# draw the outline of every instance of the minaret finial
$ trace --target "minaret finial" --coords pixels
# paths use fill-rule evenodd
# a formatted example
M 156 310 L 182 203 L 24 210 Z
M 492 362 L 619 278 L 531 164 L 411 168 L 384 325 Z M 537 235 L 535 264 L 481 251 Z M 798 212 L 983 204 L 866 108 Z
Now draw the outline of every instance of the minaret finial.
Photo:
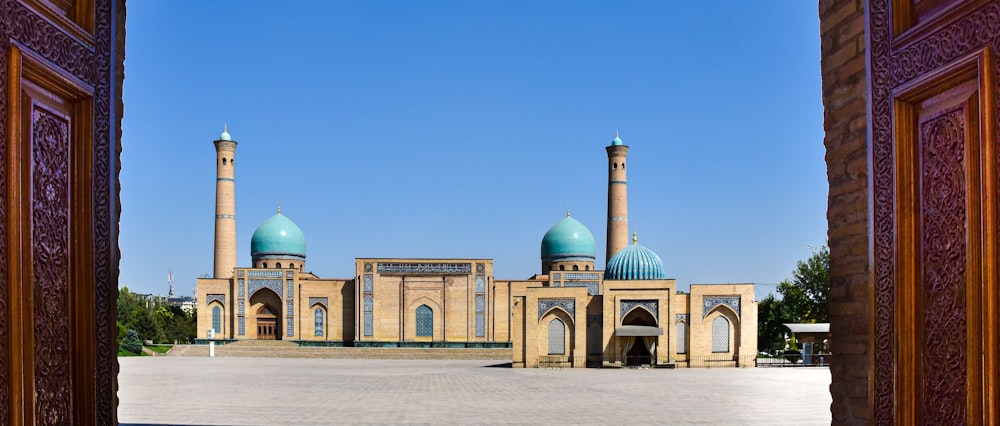
M 634 227 L 633 238 L 632 240 L 633 244 L 637 244 L 637 232 L 635 228 Z
M 567 208 L 566 216 L 569 217 L 570 217 L 570 210 L 571 209 Z
M 619 131 L 620 130 L 616 128 L 616 138 L 619 138 L 620 136 Z
M 277 214 L 281 214 L 281 212 L 280 201 L 277 206 Z
M 227 127 L 227 122 L 224 122 L 224 132 L 228 132 Z

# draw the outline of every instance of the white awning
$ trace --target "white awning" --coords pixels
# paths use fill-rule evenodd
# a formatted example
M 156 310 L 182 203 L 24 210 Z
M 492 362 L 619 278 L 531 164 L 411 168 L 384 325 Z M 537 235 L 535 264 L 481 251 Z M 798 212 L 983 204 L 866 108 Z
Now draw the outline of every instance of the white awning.
M 794 333 L 829 333 L 830 323 L 786 323 L 782 325 L 784 325 L 788 328 Z
M 664 334 L 662 328 L 651 326 L 629 325 L 623 326 L 615 329 L 615 334 L 618 336 L 635 336 L 639 337 L 646 336 L 659 336 Z

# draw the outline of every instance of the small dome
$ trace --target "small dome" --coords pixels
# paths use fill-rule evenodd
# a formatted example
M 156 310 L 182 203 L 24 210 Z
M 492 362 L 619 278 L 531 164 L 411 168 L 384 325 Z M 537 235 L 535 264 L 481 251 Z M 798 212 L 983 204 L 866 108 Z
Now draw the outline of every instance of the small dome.
M 254 232 L 251 241 L 251 258 L 256 259 L 262 257 L 285 257 L 290 256 L 302 258 L 306 258 L 306 243 L 304 235 L 300 228 L 293 222 L 283 215 L 279 212 L 262 223 Z
M 594 237 L 588 228 L 567 213 L 566 217 L 558 222 L 549 229 L 544 236 L 541 243 L 541 260 L 545 262 L 579 260 L 590 261 L 595 260 L 596 246 Z
M 617 253 L 608 261 L 604 275 L 604 280 L 648 280 L 665 278 L 663 264 L 658 255 L 651 250 L 635 242 Z
M 227 125 L 224 124 L 224 130 L 221 134 L 219 138 L 219 140 L 228 141 L 232 141 L 231 136 L 228 132 L 227 129 Z
M 621 139 L 617 130 L 616 129 L 616 134 L 615 138 L 611 141 L 611 145 L 614 146 L 616 146 L 623 145 L 623 141 Z

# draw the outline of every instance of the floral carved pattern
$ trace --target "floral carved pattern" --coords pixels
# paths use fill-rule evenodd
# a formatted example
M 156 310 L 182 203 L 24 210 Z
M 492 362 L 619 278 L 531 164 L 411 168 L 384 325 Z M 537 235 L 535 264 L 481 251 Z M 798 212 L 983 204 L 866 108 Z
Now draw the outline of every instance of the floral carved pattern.
M 921 123 L 921 192 L 923 233 L 922 238 L 922 284 L 923 318 L 922 369 L 924 376 L 922 397 L 926 417 L 943 421 L 931 423 L 946 424 L 950 420 L 965 419 L 966 381 L 966 307 L 965 301 L 966 251 L 966 203 L 964 155 L 965 108 L 958 107 Z
M 895 164 L 892 116 L 894 99 L 891 92 L 897 87 L 921 76 L 939 69 L 951 62 L 991 44 L 995 55 L 1000 50 L 1000 1 L 991 1 L 902 49 L 894 52 L 889 0 L 868 0 L 866 13 L 868 24 L 866 53 L 869 59 L 868 76 L 870 81 L 868 99 L 871 108 L 868 151 L 870 156 L 871 178 L 874 289 L 872 303 L 873 335 L 870 339 L 874 363 L 869 367 L 871 386 L 871 417 L 866 420 L 872 424 L 895 424 L 897 354 L 896 345 L 897 331 L 895 327 L 897 289 L 895 263 L 896 245 Z M 934 294 L 949 294 L 943 277 L 959 272 L 954 270 L 931 271 L 932 265 L 925 265 L 922 278 L 926 280 L 931 275 L 937 276 L 935 283 L 925 282 L 924 297 Z M 960 413 L 940 411 L 923 420 L 929 424 L 950 424 L 960 420 L 952 416 Z M 925 330 L 924 339 L 939 338 L 929 330 Z M 933 360 L 956 366 L 954 359 Z M 990 66 L 998 73 L 1000 68 L 995 60 Z M 931 131 L 932 127 L 921 127 L 920 132 Z M 1000 129 L 1000 121 L 992 123 L 995 129 Z M 921 137 L 931 136 L 922 132 Z
M 35 105 L 31 116 L 32 148 L 31 230 L 33 267 L 35 366 L 35 406 L 37 418 L 46 424 L 59 424 L 69 422 L 70 381 L 69 334 L 69 210 L 69 122 L 61 116 Z

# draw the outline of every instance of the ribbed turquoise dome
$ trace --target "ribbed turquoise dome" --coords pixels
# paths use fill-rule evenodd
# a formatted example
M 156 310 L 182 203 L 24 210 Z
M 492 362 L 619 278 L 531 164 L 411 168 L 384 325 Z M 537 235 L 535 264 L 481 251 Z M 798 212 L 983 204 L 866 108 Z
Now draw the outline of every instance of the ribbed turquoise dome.
M 298 226 L 280 212 L 265 221 L 254 231 L 251 241 L 251 257 L 255 259 L 261 257 L 279 257 L 292 256 L 306 258 L 306 241 L 303 233 Z
M 608 261 L 604 276 L 604 280 L 648 280 L 665 278 L 663 264 L 658 255 L 651 250 L 634 242 L 617 253 Z
M 541 260 L 545 262 L 578 260 L 591 261 L 595 260 L 596 246 L 594 237 L 587 227 L 568 215 L 551 227 L 544 236 L 541 243 Z

